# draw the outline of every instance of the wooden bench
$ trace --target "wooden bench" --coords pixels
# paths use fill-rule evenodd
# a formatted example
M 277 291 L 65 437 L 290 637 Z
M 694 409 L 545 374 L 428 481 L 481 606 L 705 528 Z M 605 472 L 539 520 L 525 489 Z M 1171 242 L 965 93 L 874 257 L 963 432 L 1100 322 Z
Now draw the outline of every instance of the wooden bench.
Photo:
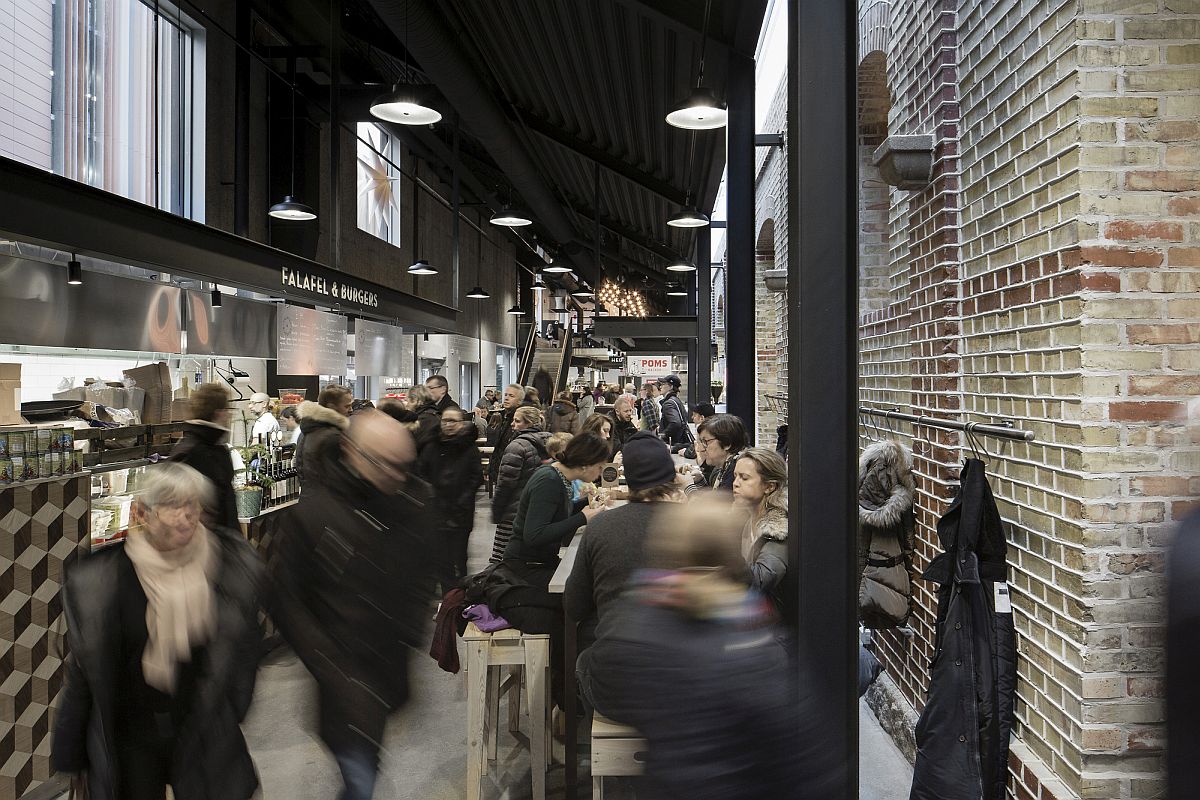
M 594 711 L 591 729 L 591 769 L 593 789 L 592 800 L 603 800 L 603 777 L 635 776 L 644 773 L 644 764 L 648 751 L 647 742 L 636 729 L 611 720 Z
M 523 679 L 530 723 L 529 738 L 533 800 L 545 800 L 546 771 L 551 761 L 550 723 L 549 634 L 525 634 L 512 628 L 486 634 L 471 622 L 462 636 L 467 648 L 467 800 L 480 800 L 482 778 L 487 772 L 489 762 L 497 759 L 500 704 L 503 694 L 509 694 L 508 731 L 515 733 L 519 728 L 518 700 Z

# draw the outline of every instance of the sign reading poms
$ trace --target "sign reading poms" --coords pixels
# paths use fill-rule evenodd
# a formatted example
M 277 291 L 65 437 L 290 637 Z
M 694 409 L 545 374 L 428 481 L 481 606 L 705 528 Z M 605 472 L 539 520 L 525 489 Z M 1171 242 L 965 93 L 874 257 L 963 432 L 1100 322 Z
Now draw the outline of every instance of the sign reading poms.
M 672 372 L 672 359 L 669 355 L 646 356 L 636 355 L 628 355 L 627 360 L 627 375 L 644 376 L 664 375 Z
M 284 287 L 297 289 L 321 295 L 340 302 L 348 302 L 374 308 L 379 307 L 379 298 L 376 293 L 356 287 L 344 282 L 331 281 L 323 277 L 297 271 L 286 267 L 281 267 L 281 283 Z

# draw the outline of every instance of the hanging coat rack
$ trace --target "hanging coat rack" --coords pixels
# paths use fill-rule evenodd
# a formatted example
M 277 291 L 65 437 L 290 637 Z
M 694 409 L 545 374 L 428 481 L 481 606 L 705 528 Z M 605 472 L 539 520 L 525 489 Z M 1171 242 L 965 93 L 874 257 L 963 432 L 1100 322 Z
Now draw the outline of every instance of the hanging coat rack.
M 1031 442 L 1035 439 L 1035 433 L 1014 427 L 1011 423 L 989 424 L 973 422 L 963 422 L 901 412 L 897 409 L 883 409 L 861 408 L 860 413 L 884 418 L 886 420 L 898 420 L 940 429 L 963 431 L 969 434 L 997 437 L 1005 440 Z

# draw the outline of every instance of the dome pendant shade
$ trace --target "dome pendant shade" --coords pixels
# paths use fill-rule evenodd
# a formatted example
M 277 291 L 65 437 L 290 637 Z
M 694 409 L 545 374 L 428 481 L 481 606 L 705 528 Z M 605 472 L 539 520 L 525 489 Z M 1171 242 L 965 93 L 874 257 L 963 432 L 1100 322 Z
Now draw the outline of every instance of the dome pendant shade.
M 466 297 L 474 299 L 489 299 L 490 295 L 480 286 L 475 286 L 466 295 Z
M 510 315 L 517 316 L 524 316 L 525 312 L 519 304 L 510 308 L 506 313 Z
M 687 293 L 682 284 L 676 282 L 668 283 L 666 294 L 669 296 L 687 296 Z
M 556 258 L 549 264 L 544 267 L 543 271 L 547 273 L 566 273 L 571 271 L 571 267 L 566 264 L 563 260 Z
M 421 259 L 408 267 L 408 273 L 412 275 L 433 275 L 438 274 L 438 270 L 431 265 L 428 261 Z
M 507 227 L 521 227 L 531 225 L 533 221 L 528 215 L 519 209 L 509 206 L 505 206 L 501 211 L 494 213 L 489 220 L 491 224 Z
M 686 208 L 671 216 L 667 221 L 668 226 L 680 228 L 696 228 L 708 226 L 710 223 L 708 216 L 693 208 Z
M 594 296 L 594 292 L 586 287 L 584 286 L 580 286 L 571 292 L 572 296 L 584 298 Z
M 677 272 L 691 272 L 696 270 L 696 266 L 685 261 L 671 263 L 667 268 L 668 271 Z
M 393 90 L 377 97 L 373 100 L 370 109 L 372 116 L 390 122 L 407 125 L 423 125 L 434 124 L 442 119 L 442 114 L 430 105 L 428 99 L 431 87 L 423 85 L 396 85 Z
M 268 214 L 272 217 L 279 219 L 302 221 L 315 219 L 316 215 L 312 208 L 303 203 L 297 201 L 292 195 L 288 195 L 280 202 L 270 207 Z
M 531 289 L 536 292 L 540 292 L 545 290 L 549 287 L 545 284 L 539 276 L 531 285 Z
M 675 127 L 693 130 L 709 130 L 724 127 L 728 120 L 727 104 L 717 100 L 712 91 L 704 86 L 692 90 L 688 97 L 672 111 L 666 115 L 666 122 Z

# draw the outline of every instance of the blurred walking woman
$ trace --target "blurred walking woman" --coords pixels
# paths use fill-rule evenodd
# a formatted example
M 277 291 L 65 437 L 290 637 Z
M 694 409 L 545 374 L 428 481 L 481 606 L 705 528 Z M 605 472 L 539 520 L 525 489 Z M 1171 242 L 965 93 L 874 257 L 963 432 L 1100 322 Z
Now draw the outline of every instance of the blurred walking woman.
M 106 549 L 79 561 L 68 572 L 63 598 L 69 650 L 67 682 L 53 733 L 52 762 L 57 772 L 74 774 L 85 783 L 91 800 L 163 800 L 168 783 L 176 800 L 245 800 L 255 793 L 259 782 L 239 727 L 252 699 L 260 634 L 257 619 L 262 569 L 255 553 L 240 535 L 223 528 L 208 530 L 201 524 L 202 510 L 212 505 L 212 485 L 199 472 L 182 464 L 166 463 L 150 469 L 146 486 L 136 502 L 129 537 L 123 546 Z

